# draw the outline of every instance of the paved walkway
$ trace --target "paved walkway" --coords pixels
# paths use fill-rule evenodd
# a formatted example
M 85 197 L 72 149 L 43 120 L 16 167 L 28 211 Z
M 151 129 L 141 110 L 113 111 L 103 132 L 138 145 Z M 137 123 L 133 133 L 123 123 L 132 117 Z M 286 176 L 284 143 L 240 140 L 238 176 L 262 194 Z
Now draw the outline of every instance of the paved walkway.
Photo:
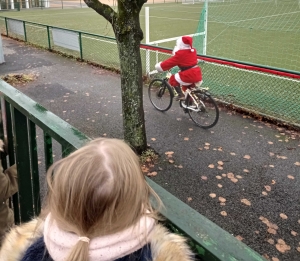
M 161 156 L 153 170 L 158 173 L 153 180 L 196 210 L 241 240 L 255 250 L 273 261 L 295 261 L 300 260 L 300 142 L 298 133 L 247 117 L 240 114 L 222 109 L 219 122 L 213 129 L 204 130 L 195 126 L 183 112 L 176 101 L 170 111 L 163 113 L 155 110 L 149 102 L 145 86 L 144 104 L 148 142 Z M 77 128 L 90 137 L 97 137 L 101 136 L 122 138 L 121 96 L 119 75 L 42 50 L 32 48 L 19 42 L 3 38 L 6 64 L 0 65 L 0 75 L 11 73 L 32 73 L 37 76 L 36 80 L 28 84 L 16 86 L 17 88 Z M 167 157 L 166 152 L 173 152 L 171 159 Z

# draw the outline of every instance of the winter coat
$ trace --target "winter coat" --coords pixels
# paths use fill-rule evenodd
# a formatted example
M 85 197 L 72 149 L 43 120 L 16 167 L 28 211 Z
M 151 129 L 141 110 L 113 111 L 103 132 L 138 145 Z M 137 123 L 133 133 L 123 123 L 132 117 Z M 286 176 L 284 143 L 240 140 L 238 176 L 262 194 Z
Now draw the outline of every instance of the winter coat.
M 43 239 L 43 222 L 39 221 L 35 219 L 18 227 L 13 228 L 6 237 L 0 250 L 0 260 L 11 261 L 53 261 L 46 249 Z M 166 228 L 159 224 L 156 224 L 150 235 L 150 243 L 137 251 L 127 256 L 120 258 L 114 261 L 193 261 L 193 254 L 186 243 L 184 238 L 178 235 L 168 232 Z
M 14 224 L 14 216 L 13 212 L 9 207 L 7 204 L 7 200 L 14 194 L 18 191 L 17 177 L 17 173 L 16 166 L 14 165 L 3 172 L 3 169 L 2 164 L 0 159 L 0 247 L 1 245 L 2 239 L 7 230 Z

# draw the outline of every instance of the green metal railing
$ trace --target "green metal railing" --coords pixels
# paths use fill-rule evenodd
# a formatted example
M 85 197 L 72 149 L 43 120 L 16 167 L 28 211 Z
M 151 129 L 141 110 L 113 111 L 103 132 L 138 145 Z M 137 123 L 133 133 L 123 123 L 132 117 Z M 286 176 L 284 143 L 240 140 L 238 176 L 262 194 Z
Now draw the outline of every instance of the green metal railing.
M 39 180 L 42 174 L 39 169 L 38 159 L 44 158 L 44 164 L 46 168 L 52 164 L 53 160 L 53 141 L 56 141 L 61 147 L 61 157 L 64 157 L 74 150 L 79 148 L 89 141 L 88 137 L 28 97 L 5 82 L 0 79 L 1 112 L 3 120 L 0 125 L 0 138 L 7 137 L 9 148 L 9 157 L 8 161 L 4 161 L 5 168 L 9 165 L 17 164 L 19 188 L 18 195 L 14 196 L 13 204 L 15 213 L 16 223 L 25 222 L 29 220 L 40 213 L 40 199 L 42 195 L 39 184 Z M 199 260 L 210 261 L 216 260 L 223 261 L 264 261 L 264 258 L 228 233 L 178 199 L 151 180 L 147 178 L 147 182 L 156 192 L 161 198 L 165 206 L 161 214 L 166 218 L 166 225 L 174 231 L 182 234 L 188 238 L 191 246 Z M 42 131 L 43 134 L 37 137 L 37 130 Z
M 260 115 L 274 120 L 283 122 L 298 128 L 300 127 L 300 103 L 297 101 L 300 96 L 300 72 L 284 70 L 286 74 L 290 74 L 295 76 L 295 78 L 287 77 L 280 73 L 280 69 L 264 67 L 265 71 L 269 70 L 278 71 L 278 75 L 257 70 L 261 66 L 245 63 L 243 65 L 245 69 L 216 62 L 206 62 L 201 65 L 203 73 L 203 86 L 210 88 L 210 92 L 220 101 L 226 104 L 233 105 L 256 115 Z M 115 38 L 98 35 L 81 31 L 71 30 L 63 28 L 4 17 L 0 17 L 0 33 L 15 38 L 22 40 L 35 45 L 66 54 L 79 59 L 95 63 L 116 70 L 120 70 L 120 65 L 116 41 Z M 170 49 L 146 45 L 144 44 L 141 50 L 141 55 L 144 75 L 153 69 L 156 63 L 170 57 L 169 53 Z M 54 33 L 58 31 L 66 35 L 71 34 L 72 35 L 68 43 L 76 42 L 77 47 L 75 48 L 60 44 L 54 38 Z M 241 62 L 226 60 L 229 62 L 237 64 Z M 18 30 L 16 30 L 16 24 L 11 25 L 11 23 L 17 23 Z M 256 67 L 256 69 L 250 69 L 247 67 Z M 210 58 L 207 55 L 202 57 Z

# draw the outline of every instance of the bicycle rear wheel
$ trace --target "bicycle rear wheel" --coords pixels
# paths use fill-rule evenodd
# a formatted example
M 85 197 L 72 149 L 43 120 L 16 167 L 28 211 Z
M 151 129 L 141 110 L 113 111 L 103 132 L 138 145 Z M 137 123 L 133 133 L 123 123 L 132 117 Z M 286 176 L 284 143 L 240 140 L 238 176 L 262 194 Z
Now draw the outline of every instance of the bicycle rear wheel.
M 194 92 L 194 96 L 196 96 L 195 98 L 198 104 L 196 104 L 189 94 L 187 97 L 185 103 L 187 106 L 188 113 L 193 122 L 200 127 L 204 128 L 205 129 L 211 128 L 217 124 L 219 117 L 219 110 L 216 103 L 212 97 L 208 94 L 203 92 L 198 91 L 200 92 Z
M 171 88 L 164 80 L 160 79 L 153 79 L 149 85 L 148 92 L 149 98 L 152 104 L 157 110 L 162 111 L 166 111 L 172 106 L 173 96 L 173 92 Z

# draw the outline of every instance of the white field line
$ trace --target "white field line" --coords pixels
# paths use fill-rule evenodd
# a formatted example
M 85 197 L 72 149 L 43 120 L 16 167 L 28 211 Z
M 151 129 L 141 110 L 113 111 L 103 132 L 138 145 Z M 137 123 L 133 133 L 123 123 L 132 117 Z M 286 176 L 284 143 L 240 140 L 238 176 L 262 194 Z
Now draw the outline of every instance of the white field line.
M 293 12 L 280 14 L 272 15 L 261 17 L 252 18 L 241 20 L 229 22 L 223 22 L 226 24 L 236 23 L 241 22 L 255 20 L 268 18 L 273 17 L 288 15 L 299 13 L 300 13 L 300 11 L 297 11 Z
M 111 41 L 100 39 L 95 38 L 87 36 L 82 35 L 83 38 L 90 39 L 97 41 L 99 41 L 112 44 L 118 44 L 116 42 L 112 41 Z
M 223 35 L 223 31 L 224 33 L 229 27 L 229 25 L 216 36 L 207 43 L 208 44 L 212 43 L 215 39 L 217 39 L 222 33 Z

